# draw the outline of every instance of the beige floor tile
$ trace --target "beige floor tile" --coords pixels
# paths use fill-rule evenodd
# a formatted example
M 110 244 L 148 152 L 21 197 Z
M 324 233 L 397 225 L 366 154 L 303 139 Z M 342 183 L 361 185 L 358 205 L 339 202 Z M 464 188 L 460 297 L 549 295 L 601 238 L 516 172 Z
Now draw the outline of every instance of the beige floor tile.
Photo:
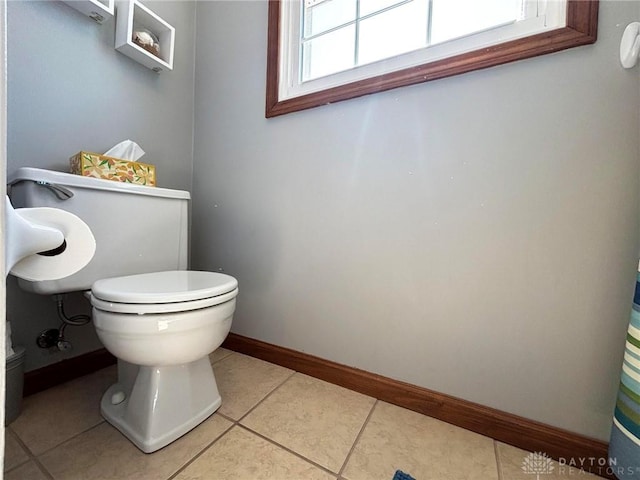
M 498 476 L 493 440 L 466 430 L 414 412 L 382 402 L 378 402 L 347 464 L 343 477 L 349 480 L 390 480 L 398 469 L 420 480 L 497 480 Z
M 4 464 L 4 470 L 5 472 L 29 460 L 29 456 L 14 437 L 7 427 L 5 431 L 5 441 Z
M 346 389 L 302 374 L 296 373 L 243 420 L 242 424 L 334 472 L 338 473 L 376 400 L 372 398 Z
M 144 454 L 111 425 L 104 423 L 82 434 L 70 441 L 46 453 L 39 459 L 48 471 L 58 480 L 112 480 L 119 479 L 154 480 L 165 479 L 177 471 L 229 428 L 233 423 L 215 414 L 186 435 L 164 448 L 151 454 Z
M 506 480 L 534 480 L 537 472 L 542 479 L 549 480 L 560 478 L 565 479 L 589 478 L 593 479 L 602 478 L 595 475 L 590 474 L 582 470 L 566 465 L 560 465 L 555 461 L 544 461 L 533 462 L 530 460 L 536 460 L 535 454 L 497 441 L 497 446 L 498 466 L 501 472 L 502 478 Z M 540 456 L 536 458 L 540 461 Z
M 11 425 L 12 429 L 32 452 L 37 455 L 88 429 L 103 421 L 99 411 L 99 405 L 102 394 L 108 387 L 116 381 L 117 374 L 115 365 L 89 375 L 74 380 L 25 398 L 22 405 L 22 411 L 20 415 Z
M 240 427 L 236 426 L 227 433 L 177 476 L 174 480 L 268 480 L 329 480 L 335 477 L 277 446 L 251 433 Z
M 220 347 L 213 352 L 209 355 L 209 356 L 211 363 L 214 363 L 221 360 L 230 355 L 234 353 L 233 351 Z
M 12 470 L 4 475 L 4 480 L 49 480 L 47 476 L 41 471 L 34 461 L 30 461 L 23 465 Z
M 238 353 L 235 353 L 212 365 L 222 399 L 222 404 L 218 412 L 235 420 L 239 419 L 292 374 L 294 371 Z

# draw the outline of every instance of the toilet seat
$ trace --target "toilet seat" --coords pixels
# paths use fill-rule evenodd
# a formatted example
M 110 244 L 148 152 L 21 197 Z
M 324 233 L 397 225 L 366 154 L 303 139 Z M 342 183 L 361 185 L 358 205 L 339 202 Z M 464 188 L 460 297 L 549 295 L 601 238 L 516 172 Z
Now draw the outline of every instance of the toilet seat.
M 213 272 L 191 271 L 168 271 L 142 274 L 98 280 L 93 284 L 91 292 L 91 302 L 93 307 L 107 312 L 136 314 L 180 312 L 194 310 L 214 306 L 234 299 L 238 292 L 238 284 L 236 279 L 228 275 Z

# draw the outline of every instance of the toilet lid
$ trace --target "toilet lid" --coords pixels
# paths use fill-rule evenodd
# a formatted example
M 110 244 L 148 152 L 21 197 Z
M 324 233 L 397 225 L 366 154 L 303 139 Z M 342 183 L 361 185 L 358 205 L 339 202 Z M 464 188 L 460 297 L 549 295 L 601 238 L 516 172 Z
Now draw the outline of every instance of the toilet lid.
M 236 279 L 228 275 L 213 272 L 191 271 L 165 271 L 104 279 L 96 281 L 92 287 L 92 296 L 101 301 L 128 304 L 164 304 L 199 301 L 225 295 L 237 289 L 238 283 Z

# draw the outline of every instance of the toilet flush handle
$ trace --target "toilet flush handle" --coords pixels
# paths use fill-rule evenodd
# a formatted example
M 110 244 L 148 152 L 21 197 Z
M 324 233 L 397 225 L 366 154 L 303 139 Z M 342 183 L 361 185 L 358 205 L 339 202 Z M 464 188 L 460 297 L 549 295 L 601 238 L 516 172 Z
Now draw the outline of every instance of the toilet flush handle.
M 44 181 L 39 180 L 34 182 L 38 185 L 42 186 L 48 189 L 54 193 L 58 199 L 63 200 L 67 200 L 73 197 L 74 193 L 70 190 L 60 185 L 51 183 Z

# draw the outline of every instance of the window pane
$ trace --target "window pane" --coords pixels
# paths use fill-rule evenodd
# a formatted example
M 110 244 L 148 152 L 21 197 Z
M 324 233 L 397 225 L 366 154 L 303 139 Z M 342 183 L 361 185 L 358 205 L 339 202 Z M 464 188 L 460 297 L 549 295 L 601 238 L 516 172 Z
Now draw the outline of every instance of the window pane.
M 431 43 L 433 44 L 442 42 L 467 35 L 510 22 L 519 20 L 522 6 L 522 0 L 493 0 L 489 1 L 467 0 L 433 0 Z
M 354 67 L 355 37 L 355 25 L 348 26 L 305 42 L 303 45 L 303 67 L 302 82 L 348 69 Z
M 354 21 L 356 16 L 356 0 L 306 0 L 304 14 L 304 34 L 306 38 L 313 36 L 351 21 Z
M 360 0 L 360 16 L 365 16 L 372 13 L 388 7 L 393 5 L 402 1 L 403 0 Z
M 360 33 L 358 65 L 365 64 L 411 51 L 426 46 L 427 38 L 427 24 L 428 4 L 427 0 L 413 0 L 413 1 L 361 21 L 360 26 Z

